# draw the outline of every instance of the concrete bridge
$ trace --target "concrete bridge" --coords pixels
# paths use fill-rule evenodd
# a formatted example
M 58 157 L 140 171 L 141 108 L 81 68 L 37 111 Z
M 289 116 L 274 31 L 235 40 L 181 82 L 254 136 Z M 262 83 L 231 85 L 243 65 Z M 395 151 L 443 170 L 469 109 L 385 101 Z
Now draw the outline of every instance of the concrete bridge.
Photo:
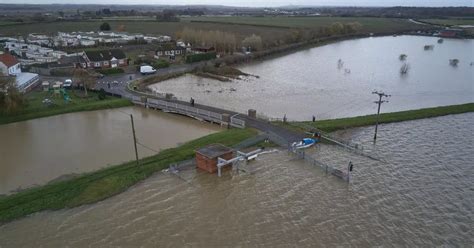
M 291 131 L 287 129 L 274 125 L 268 121 L 263 120 L 251 117 L 247 115 L 233 111 L 200 104 L 192 104 L 189 102 L 181 101 L 174 98 L 168 98 L 164 95 L 158 94 L 151 94 L 135 91 L 128 89 L 129 80 L 141 77 L 141 76 L 134 74 L 108 79 L 104 79 L 97 83 L 96 89 L 103 89 L 107 92 L 125 98 L 130 99 L 134 104 L 154 109 L 158 109 L 167 112 L 179 114 L 191 117 L 202 121 L 206 121 L 225 126 L 229 126 L 239 128 L 243 128 L 247 127 L 254 128 L 266 134 L 273 142 L 285 147 L 294 142 L 302 139 L 305 135 L 300 133 Z M 110 82 L 113 82 L 110 88 Z

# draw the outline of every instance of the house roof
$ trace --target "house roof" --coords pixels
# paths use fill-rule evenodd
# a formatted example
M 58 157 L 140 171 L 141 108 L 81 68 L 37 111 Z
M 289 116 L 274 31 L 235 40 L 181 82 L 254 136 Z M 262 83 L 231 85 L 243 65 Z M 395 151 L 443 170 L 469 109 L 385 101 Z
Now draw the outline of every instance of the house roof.
M 86 62 L 82 56 L 78 55 L 74 56 L 64 56 L 58 60 L 58 64 L 69 64 L 80 63 L 84 63 Z
M 0 54 L 0 62 L 1 62 L 7 66 L 7 67 L 11 67 L 19 63 L 17 59 L 12 55 L 8 53 L 2 53 L 4 54 Z
M 178 50 L 186 50 L 186 48 L 179 46 L 178 46 L 171 44 L 162 44 L 164 45 L 160 45 L 157 49 L 157 51 L 161 51 Z
M 212 144 L 205 147 L 199 149 L 195 151 L 209 158 L 214 158 L 218 157 L 222 155 L 233 151 L 234 150 L 230 148 L 220 144 Z
M 117 59 L 125 59 L 126 57 L 125 53 L 122 50 L 118 49 L 112 49 L 108 50 L 101 50 L 85 51 L 85 53 L 87 57 L 90 61 L 97 62 L 101 61 L 110 60 L 115 57 Z

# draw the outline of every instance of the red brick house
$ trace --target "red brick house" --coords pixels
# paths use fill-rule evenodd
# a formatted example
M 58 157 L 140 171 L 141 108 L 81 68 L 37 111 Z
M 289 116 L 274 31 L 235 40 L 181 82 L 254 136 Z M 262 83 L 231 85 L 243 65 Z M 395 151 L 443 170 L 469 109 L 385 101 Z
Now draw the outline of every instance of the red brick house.
M 128 65 L 128 61 L 125 54 L 122 50 L 118 49 L 111 49 L 109 50 L 103 50 L 85 51 L 83 57 L 85 61 L 88 68 L 112 68 L 126 66 Z

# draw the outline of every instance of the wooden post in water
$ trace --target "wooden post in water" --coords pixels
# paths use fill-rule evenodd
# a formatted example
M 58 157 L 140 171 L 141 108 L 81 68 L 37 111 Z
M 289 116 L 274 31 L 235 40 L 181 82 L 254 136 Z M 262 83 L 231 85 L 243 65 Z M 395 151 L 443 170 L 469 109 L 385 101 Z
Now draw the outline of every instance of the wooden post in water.
M 133 136 L 134 146 L 136 158 L 136 165 L 138 166 L 139 164 L 138 159 L 138 155 L 137 146 L 135 130 L 134 125 L 134 121 L 133 116 L 134 115 L 130 114 L 132 128 Z

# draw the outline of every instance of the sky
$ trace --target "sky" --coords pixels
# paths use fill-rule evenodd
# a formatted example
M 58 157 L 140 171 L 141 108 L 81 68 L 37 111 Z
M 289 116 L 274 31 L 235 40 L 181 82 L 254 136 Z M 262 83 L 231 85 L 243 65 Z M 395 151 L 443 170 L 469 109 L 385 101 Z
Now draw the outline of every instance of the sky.
M 210 0 L 175 0 L 171 1 L 167 0 L 103 0 L 99 1 L 95 0 L 77 0 L 72 2 L 64 0 L 0 0 L 0 3 L 21 4 L 44 4 L 57 3 L 62 4 L 66 3 L 83 4 L 152 4 L 175 5 L 221 5 L 232 6 L 255 7 L 271 7 L 293 5 L 316 6 L 421 6 L 425 7 L 454 6 L 463 6 L 474 7 L 474 0 L 292 0 Z

